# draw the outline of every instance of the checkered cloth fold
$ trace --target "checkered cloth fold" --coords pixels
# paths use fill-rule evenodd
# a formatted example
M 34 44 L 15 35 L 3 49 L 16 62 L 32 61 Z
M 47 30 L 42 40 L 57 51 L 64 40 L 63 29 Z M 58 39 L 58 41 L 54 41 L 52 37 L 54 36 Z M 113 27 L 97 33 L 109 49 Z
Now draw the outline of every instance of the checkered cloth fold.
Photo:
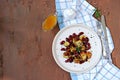
M 96 23 L 97 21 L 92 15 L 94 14 L 95 10 L 96 9 L 85 0 L 56 0 L 56 9 L 58 20 L 59 28 L 61 29 L 66 26 L 73 24 L 82 23 L 89 26 L 91 28 L 95 31 L 97 31 Z M 70 73 L 71 79 L 74 80 L 120 80 L 120 69 L 118 69 L 115 65 L 111 64 L 108 63 L 108 60 L 107 60 L 102 57 L 98 64 L 91 70 L 85 73 L 79 74 L 74 73 Z M 74 18 L 70 18 L 67 20 L 65 19 L 63 14 L 66 9 L 70 9 L 71 7 L 76 13 L 76 17 Z M 112 54 L 113 48 L 114 50 L 114 45 L 112 39 L 109 29 L 107 27 L 107 32 L 109 47 Z M 103 34 L 102 36 L 104 36 Z

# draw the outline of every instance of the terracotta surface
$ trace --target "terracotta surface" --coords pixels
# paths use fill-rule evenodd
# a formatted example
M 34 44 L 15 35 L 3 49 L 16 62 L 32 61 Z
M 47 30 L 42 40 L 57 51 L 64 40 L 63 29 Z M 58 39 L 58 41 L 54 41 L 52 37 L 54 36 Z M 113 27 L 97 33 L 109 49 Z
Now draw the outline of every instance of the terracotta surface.
M 55 11 L 55 4 L 54 0 L 0 0 L 0 55 L 2 56 L 3 62 L 0 62 L 4 65 L 0 65 L 2 68 L 2 71 L 1 68 L 0 67 L 0 71 L 4 72 L 0 74 L 3 75 L 4 80 L 71 80 L 69 73 L 66 72 L 59 68 L 55 62 L 52 56 L 51 46 L 54 37 L 59 30 L 58 26 L 55 27 L 52 31 L 44 32 L 41 27 L 41 25 L 44 20 L 50 13 L 54 13 Z M 120 0 L 88 0 L 91 4 L 98 8 L 106 17 L 107 25 L 110 29 L 112 34 L 115 45 L 115 48 L 112 54 L 113 59 L 115 64 L 116 65 L 120 68 L 120 41 L 120 15 L 119 17 L 120 9 Z M 1 77 L 0 79 L 2 80 L 2 75 Z

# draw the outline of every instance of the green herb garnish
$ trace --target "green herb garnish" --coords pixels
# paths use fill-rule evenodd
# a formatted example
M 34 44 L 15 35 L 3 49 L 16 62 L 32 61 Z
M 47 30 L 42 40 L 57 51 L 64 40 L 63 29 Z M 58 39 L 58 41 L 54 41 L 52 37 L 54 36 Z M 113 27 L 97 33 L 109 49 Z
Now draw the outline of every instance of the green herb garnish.
M 76 51 L 79 52 L 81 51 L 81 47 L 76 47 Z
M 96 18 L 100 18 L 101 16 L 100 10 L 96 9 L 95 10 L 95 16 Z

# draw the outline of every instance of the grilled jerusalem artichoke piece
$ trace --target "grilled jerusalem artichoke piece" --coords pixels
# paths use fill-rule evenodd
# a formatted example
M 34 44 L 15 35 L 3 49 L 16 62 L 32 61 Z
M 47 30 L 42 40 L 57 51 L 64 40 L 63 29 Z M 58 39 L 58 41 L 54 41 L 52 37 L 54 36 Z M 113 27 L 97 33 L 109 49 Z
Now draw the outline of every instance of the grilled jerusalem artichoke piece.
M 91 52 L 87 52 L 86 54 L 88 59 L 90 59 L 92 55 Z
M 81 52 L 83 53 L 80 53 L 82 60 L 87 60 L 87 54 L 85 52 Z
M 66 47 L 70 45 L 70 43 L 66 41 L 64 44 L 65 47 L 66 45 Z

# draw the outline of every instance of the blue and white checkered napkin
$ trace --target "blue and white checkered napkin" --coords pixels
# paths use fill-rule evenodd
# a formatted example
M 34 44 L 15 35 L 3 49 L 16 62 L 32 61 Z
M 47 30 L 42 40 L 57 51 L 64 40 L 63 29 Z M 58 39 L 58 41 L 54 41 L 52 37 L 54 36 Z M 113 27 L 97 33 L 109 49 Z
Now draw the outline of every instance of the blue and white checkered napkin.
M 58 19 L 59 28 L 61 29 L 66 26 L 73 24 L 82 23 L 89 26 L 95 31 L 97 30 L 96 24 L 97 20 L 92 16 L 95 10 L 95 8 L 89 4 L 86 0 L 56 0 L 56 8 Z M 120 80 L 120 69 L 119 69 L 115 66 L 113 64 L 109 64 L 107 60 L 103 58 L 101 58 L 100 62 L 91 70 L 85 73 L 79 74 L 74 73 L 70 73 L 70 75 L 72 80 Z M 76 13 L 76 17 L 74 18 L 70 18 L 67 20 L 63 17 L 64 12 L 66 9 L 70 9 L 70 8 L 74 9 L 74 10 Z M 107 32 L 108 40 L 111 53 L 114 48 L 114 45 L 112 39 L 109 29 L 107 27 Z

